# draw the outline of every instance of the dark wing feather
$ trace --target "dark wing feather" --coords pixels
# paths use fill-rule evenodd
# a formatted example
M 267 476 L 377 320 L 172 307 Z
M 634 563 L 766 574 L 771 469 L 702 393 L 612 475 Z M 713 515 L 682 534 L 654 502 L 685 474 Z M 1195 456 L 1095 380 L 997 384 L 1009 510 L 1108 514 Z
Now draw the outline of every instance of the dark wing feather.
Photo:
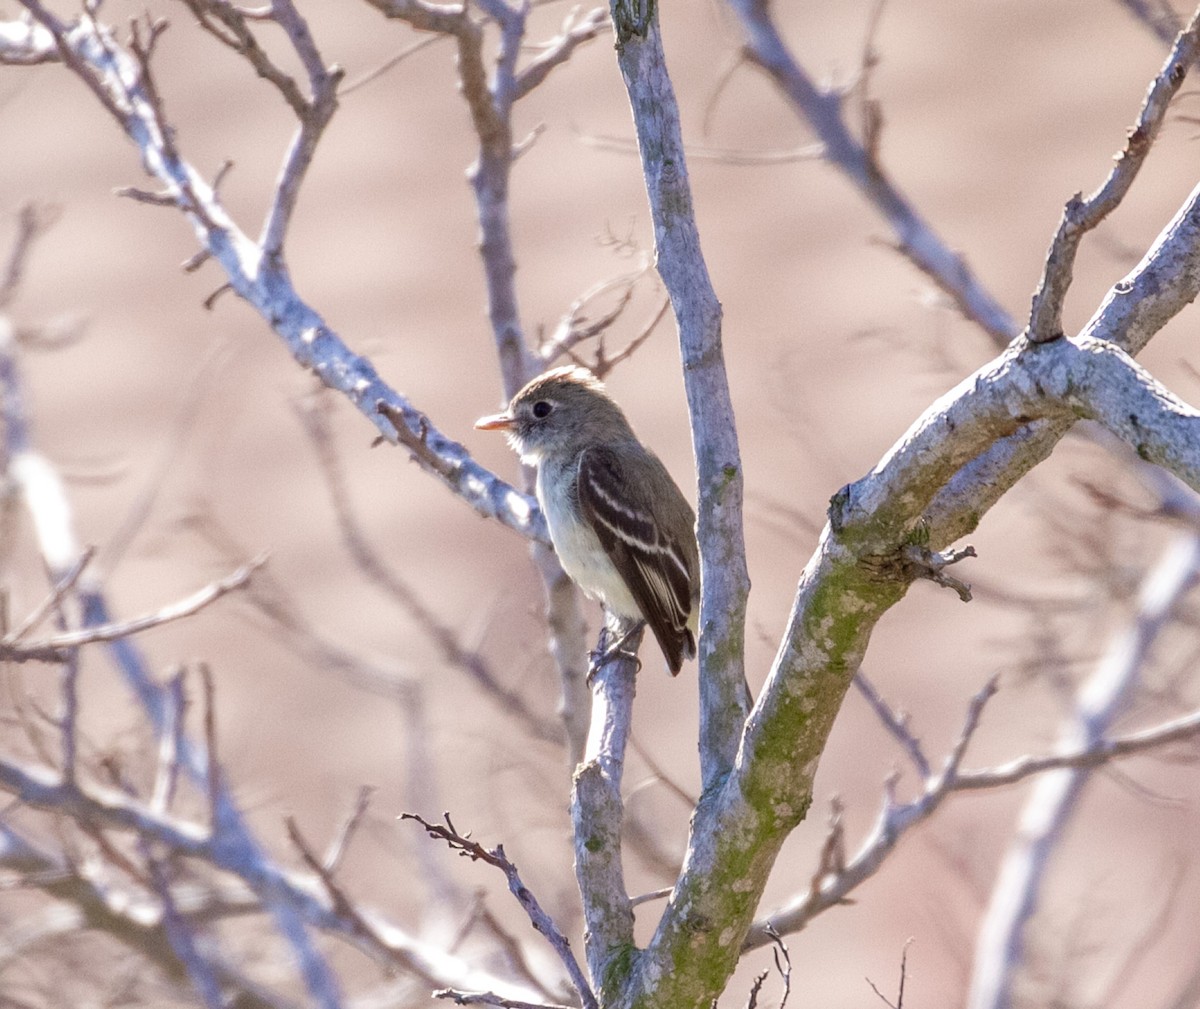
M 684 547 L 666 535 L 656 517 L 655 504 L 645 492 L 645 483 L 626 471 L 616 453 L 606 447 L 594 447 L 581 453 L 577 484 L 581 515 L 589 524 L 641 610 L 641 614 L 657 639 L 673 674 L 679 673 L 684 657 L 695 656 L 695 641 L 688 624 L 693 604 L 694 562 Z M 670 504 L 691 511 L 673 484 L 670 489 L 680 500 Z

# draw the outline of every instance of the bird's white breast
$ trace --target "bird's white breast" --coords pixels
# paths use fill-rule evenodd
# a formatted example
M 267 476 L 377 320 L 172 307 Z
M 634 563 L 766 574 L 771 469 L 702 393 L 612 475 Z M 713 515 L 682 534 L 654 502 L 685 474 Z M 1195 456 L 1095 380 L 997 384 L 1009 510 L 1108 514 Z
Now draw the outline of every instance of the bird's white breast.
M 637 619 L 641 612 L 618 571 L 609 559 L 596 535 L 580 516 L 573 496 L 575 473 L 565 473 L 545 458 L 538 470 L 536 493 L 543 510 L 557 555 L 565 572 L 588 595 L 602 602 L 608 611 L 617 616 Z

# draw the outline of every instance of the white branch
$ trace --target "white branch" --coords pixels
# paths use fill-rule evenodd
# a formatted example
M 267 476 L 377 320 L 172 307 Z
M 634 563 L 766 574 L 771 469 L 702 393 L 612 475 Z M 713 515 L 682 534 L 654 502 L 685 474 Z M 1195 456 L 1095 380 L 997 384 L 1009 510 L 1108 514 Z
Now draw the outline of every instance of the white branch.
M 1015 835 L 999 871 L 977 941 L 968 1006 L 972 1009 L 1008 1009 L 1013 1003 L 1013 989 L 1022 960 L 1025 926 L 1036 910 L 1041 884 L 1051 857 L 1091 775 L 1091 768 L 1074 766 L 1040 776 L 1024 807 Z M 1103 660 L 1077 693 L 1075 710 L 1061 730 L 1059 746 L 1062 751 L 1087 751 L 1101 743 L 1110 726 L 1126 709 L 1154 641 L 1172 615 L 1177 604 L 1200 577 L 1200 536 L 1189 532 L 1170 546 L 1142 587 L 1137 615 L 1131 625 L 1113 640 Z
M 116 119 L 141 153 L 144 166 L 187 216 L 200 243 L 224 269 L 231 288 L 266 319 L 300 365 L 313 371 L 326 385 L 346 395 L 388 440 L 404 445 L 424 468 L 434 473 L 480 514 L 496 519 L 532 539 L 547 540 L 544 523 L 535 501 L 475 462 L 464 447 L 433 427 L 428 417 L 388 386 L 367 359 L 353 353 L 294 289 L 284 266 L 245 234 L 226 212 L 213 189 L 174 147 L 169 126 L 161 120 L 161 109 L 135 59 L 103 28 L 86 16 L 73 26 L 63 26 L 35 0 L 21 0 L 55 37 L 60 53 Z

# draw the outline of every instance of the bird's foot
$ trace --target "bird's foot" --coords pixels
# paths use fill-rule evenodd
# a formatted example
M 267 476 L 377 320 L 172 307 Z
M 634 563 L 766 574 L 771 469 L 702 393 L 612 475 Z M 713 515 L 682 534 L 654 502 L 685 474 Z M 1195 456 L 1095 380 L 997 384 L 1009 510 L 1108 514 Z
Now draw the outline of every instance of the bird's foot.
M 589 687 L 601 667 L 611 660 L 620 658 L 627 659 L 635 663 L 635 673 L 641 671 L 642 663 L 636 652 L 626 647 L 629 641 L 645 627 L 645 621 L 639 621 L 625 631 L 612 644 L 606 643 L 609 632 L 606 627 L 601 640 L 601 647 L 588 653 L 589 665 L 586 681 Z

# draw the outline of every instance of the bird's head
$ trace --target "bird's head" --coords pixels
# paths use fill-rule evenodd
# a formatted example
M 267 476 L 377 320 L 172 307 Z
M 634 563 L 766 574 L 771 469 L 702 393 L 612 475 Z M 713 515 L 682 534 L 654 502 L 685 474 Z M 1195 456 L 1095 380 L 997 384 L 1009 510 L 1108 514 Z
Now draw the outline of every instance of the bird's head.
M 621 410 L 608 395 L 602 383 L 589 371 L 581 367 L 568 366 L 554 369 L 534 378 L 514 396 L 505 412 L 482 418 L 475 423 L 476 429 L 505 431 L 510 444 L 526 463 L 537 465 L 547 456 L 576 454 L 584 445 L 617 441 L 634 436 Z

